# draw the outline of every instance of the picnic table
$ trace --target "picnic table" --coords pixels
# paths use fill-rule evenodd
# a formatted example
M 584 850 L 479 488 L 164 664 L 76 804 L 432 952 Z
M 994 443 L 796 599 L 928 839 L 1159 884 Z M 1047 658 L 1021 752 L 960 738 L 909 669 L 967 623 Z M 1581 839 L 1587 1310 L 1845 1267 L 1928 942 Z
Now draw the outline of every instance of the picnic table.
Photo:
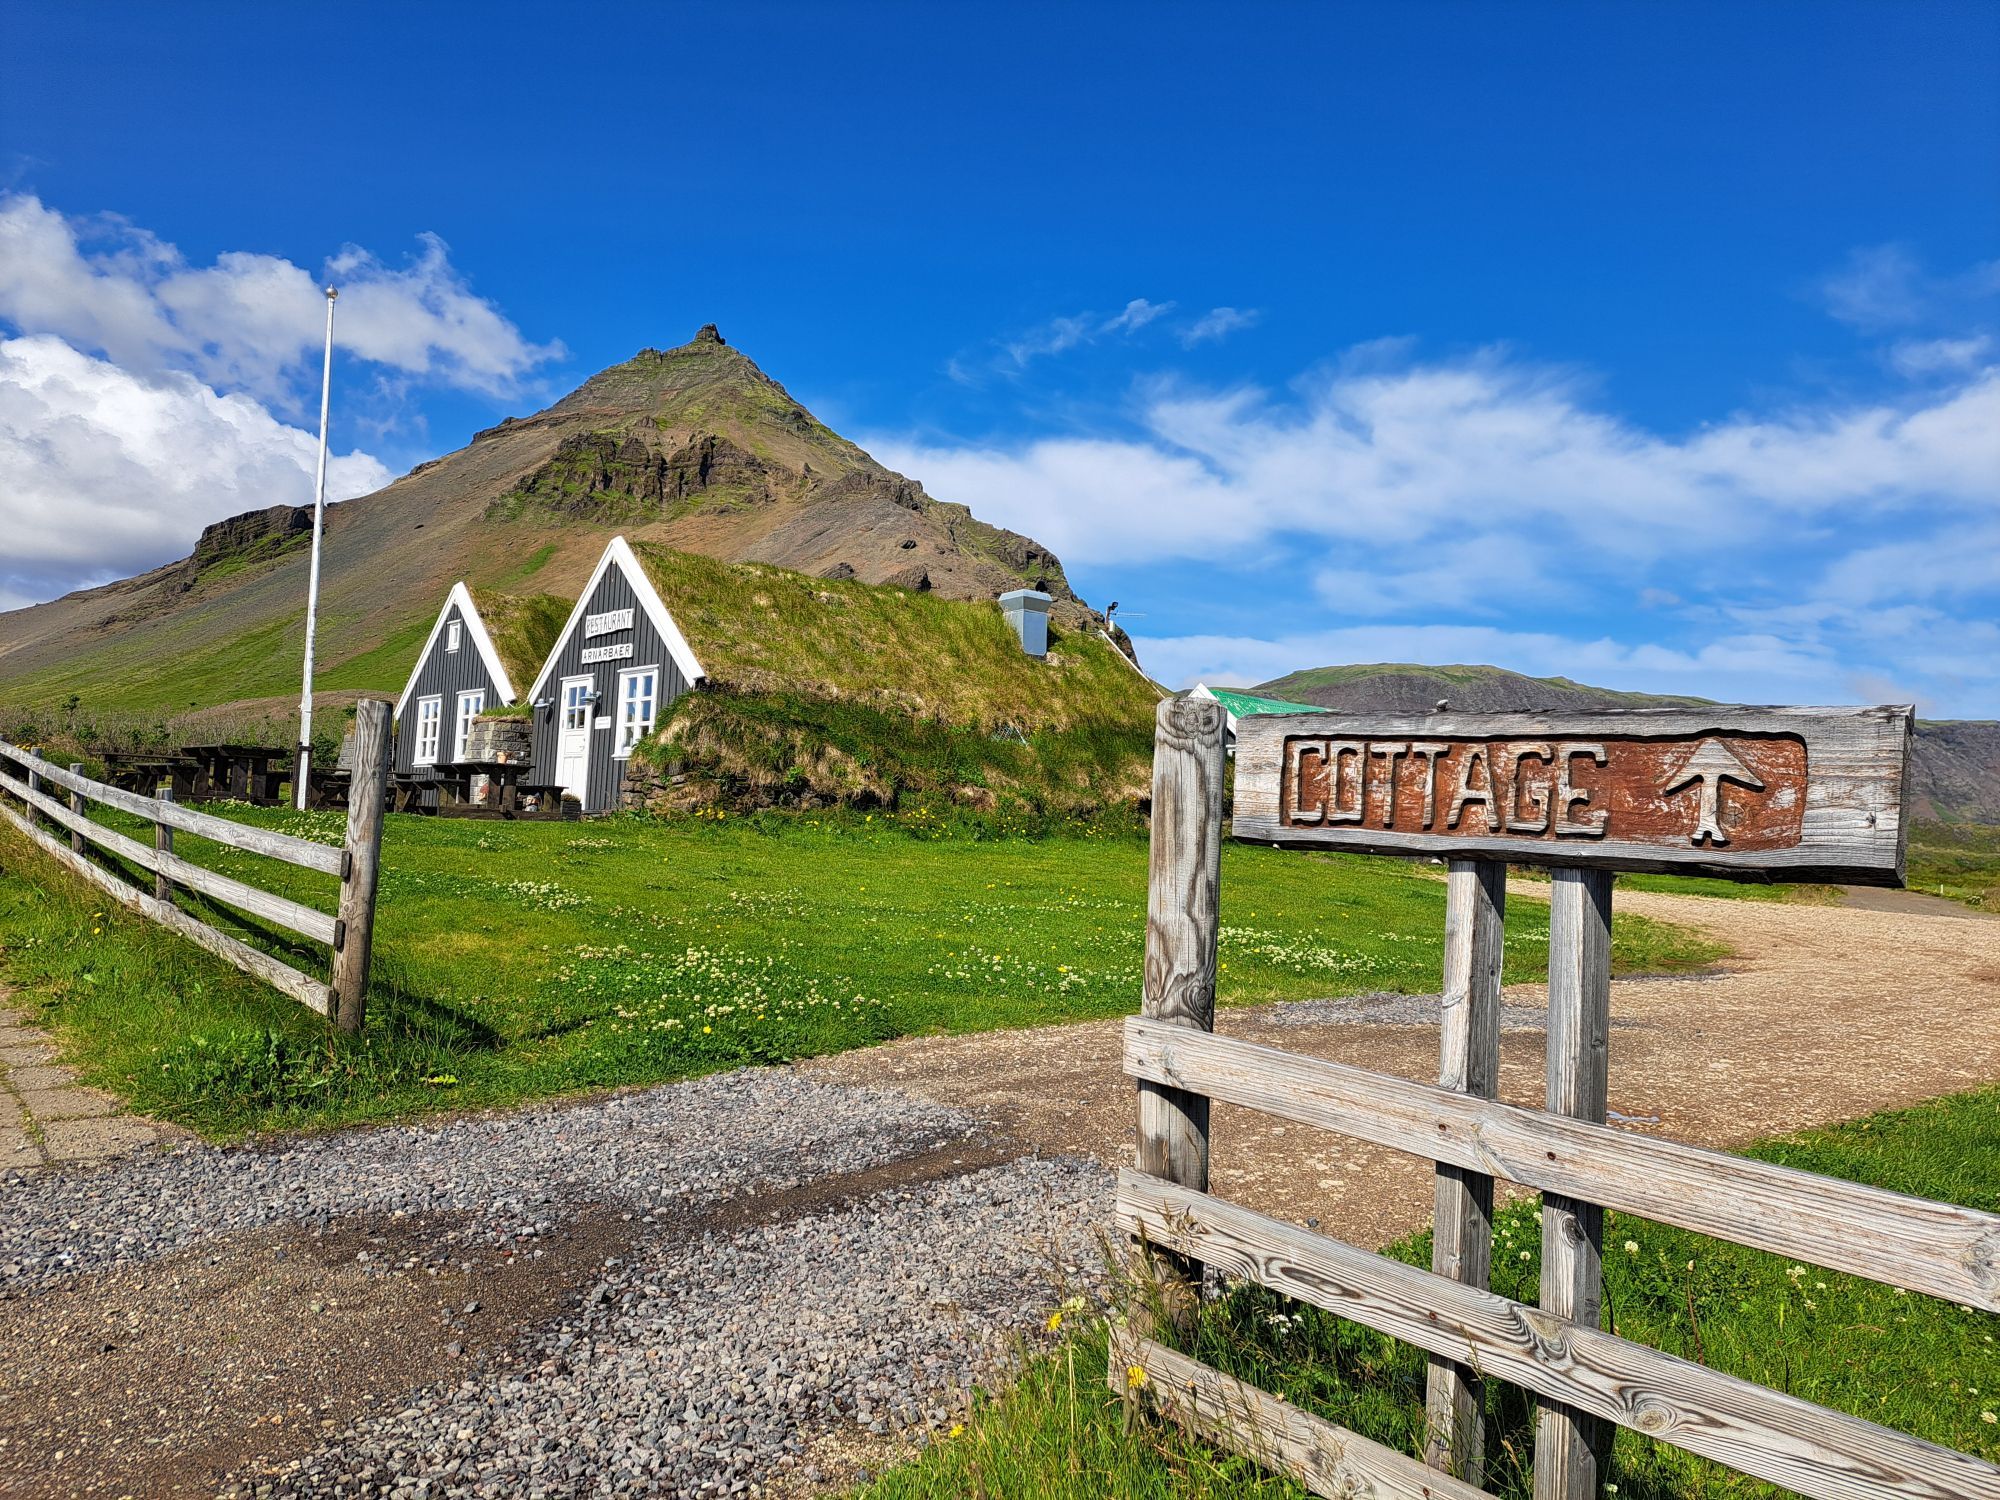
M 436 812 L 441 816 L 516 819 L 558 818 L 561 814 L 562 786 L 529 781 L 535 770 L 531 762 L 512 760 L 465 760 L 438 767 L 430 784 L 437 792 Z M 483 777 L 487 784 L 482 790 L 477 784 Z
M 182 746 L 181 755 L 194 763 L 196 769 L 188 799 L 202 801 L 225 796 L 257 805 L 276 805 L 281 801 L 277 790 L 290 769 L 289 752 L 281 748 L 231 744 Z
M 103 757 L 106 767 L 106 780 L 112 785 L 147 796 L 154 796 L 161 784 L 171 782 L 175 799 L 188 800 L 193 789 L 194 763 L 186 758 L 154 752 L 126 752 L 106 751 Z
M 440 816 L 492 816 L 511 818 L 518 816 L 520 809 L 520 781 L 533 770 L 528 762 L 493 760 L 462 760 L 440 768 L 438 812 Z M 475 784 L 482 776 L 489 782 L 481 799 L 475 791 Z

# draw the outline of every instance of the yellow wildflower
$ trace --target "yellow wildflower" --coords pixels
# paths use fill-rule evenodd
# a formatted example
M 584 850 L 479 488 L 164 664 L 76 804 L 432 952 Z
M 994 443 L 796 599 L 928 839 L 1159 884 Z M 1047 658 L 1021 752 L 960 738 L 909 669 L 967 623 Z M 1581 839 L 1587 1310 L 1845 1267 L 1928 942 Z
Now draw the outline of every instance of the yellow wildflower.
M 964 1431 L 964 1425 L 961 1421 L 960 1423 L 954 1423 L 949 1430 L 948 1436 L 951 1438 L 956 1438 L 962 1435 Z
M 1060 1330 L 1063 1320 L 1063 1313 L 1059 1310 L 1052 1313 L 1046 1321 L 1046 1328 L 1052 1332 Z
M 1148 1384 L 1148 1374 L 1143 1366 L 1136 1364 L 1128 1365 L 1127 1376 L 1129 1389 L 1141 1389 Z

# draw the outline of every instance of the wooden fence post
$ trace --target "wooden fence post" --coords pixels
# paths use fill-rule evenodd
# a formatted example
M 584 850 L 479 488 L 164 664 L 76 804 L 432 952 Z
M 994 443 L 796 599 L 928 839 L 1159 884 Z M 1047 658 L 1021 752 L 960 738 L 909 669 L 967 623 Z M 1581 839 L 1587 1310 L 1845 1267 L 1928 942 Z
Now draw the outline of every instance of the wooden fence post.
M 1222 826 L 1225 714 L 1217 702 L 1185 697 L 1162 702 L 1157 713 L 1152 792 L 1148 910 L 1141 1014 L 1151 1019 L 1204 1031 L 1213 1031 L 1219 922 L 1219 873 Z M 1138 1083 L 1138 1170 L 1202 1192 L 1208 1189 L 1210 1100 L 1204 1095 L 1144 1081 Z M 1170 1257 L 1170 1283 L 1165 1290 L 1169 1314 L 1177 1322 L 1191 1317 L 1200 1293 L 1201 1266 L 1187 1257 Z
M 79 791 L 72 790 L 69 795 L 69 804 L 71 811 L 82 817 L 85 813 L 85 800 L 83 794 Z M 81 832 L 73 831 L 70 834 L 70 845 L 72 852 L 81 855 L 85 853 L 85 838 Z M 84 770 L 83 763 L 70 763 L 69 770 L 74 775 L 81 776 Z
M 41 761 L 41 747 L 28 747 L 26 753 L 29 758 L 24 764 L 26 786 L 32 792 L 41 792 L 43 785 L 41 776 L 35 768 Z M 28 828 L 32 831 L 40 827 L 41 823 L 38 811 L 30 802 L 24 808 Z
M 380 844 L 388 768 L 390 704 L 377 700 L 365 700 L 357 704 L 350 798 L 345 840 L 346 862 L 337 911 L 338 926 L 331 978 L 335 1004 L 334 1021 L 341 1030 L 356 1034 L 364 1022 L 380 864 Z
M 1499 861 L 1454 860 L 1449 864 L 1441 1022 L 1440 1086 L 1486 1099 L 1497 1097 L 1501 976 L 1503 963 L 1506 865 Z M 1492 1176 L 1441 1162 L 1436 1168 L 1433 1272 L 1485 1290 L 1490 1279 L 1494 1188 Z M 1475 1369 L 1433 1355 L 1428 1367 L 1426 1464 L 1477 1486 L 1483 1479 L 1484 1382 Z
M 173 853 L 174 834 L 171 825 L 156 820 L 154 826 L 154 845 L 156 852 Z M 172 902 L 172 882 L 164 870 L 156 870 L 154 881 L 154 892 L 156 899 L 165 902 Z M 173 802 L 173 790 L 171 786 L 156 787 L 158 801 Z
M 1612 874 L 1598 869 L 1558 868 L 1552 871 L 1546 1107 L 1552 1113 L 1602 1124 L 1606 1119 Z M 1545 1311 L 1594 1328 L 1601 1322 L 1603 1213 L 1602 1207 L 1557 1194 L 1543 1194 L 1540 1305 Z M 1598 1417 L 1545 1400 L 1538 1409 L 1533 1493 L 1536 1500 L 1596 1500 L 1613 1430 Z

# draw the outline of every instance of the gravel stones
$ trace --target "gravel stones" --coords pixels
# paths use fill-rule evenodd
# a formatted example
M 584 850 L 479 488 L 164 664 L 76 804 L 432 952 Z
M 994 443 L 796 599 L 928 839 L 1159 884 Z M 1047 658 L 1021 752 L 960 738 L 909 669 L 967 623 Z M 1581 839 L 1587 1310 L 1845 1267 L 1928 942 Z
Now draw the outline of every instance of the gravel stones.
M 1274 1003 L 1260 1008 L 1258 1019 L 1274 1027 L 1301 1027 L 1343 1023 L 1396 1026 L 1435 1026 L 1440 1025 L 1442 996 L 1436 993 L 1416 995 L 1379 991 L 1348 997 Z M 1539 1033 L 1546 1029 L 1547 1007 L 1502 1002 L 1500 1009 L 1500 1028 L 1503 1033 Z M 1613 1018 L 1614 1029 L 1635 1024 L 1626 1018 Z M 1688 976 L 1693 983 L 1707 976 Z
M 1055 1302 L 1102 1291 L 1101 1232 L 1110 1212 L 1111 1178 L 1101 1165 L 1073 1158 L 1014 1158 L 970 1113 L 896 1092 L 811 1080 L 788 1069 L 764 1069 L 515 1114 L 321 1135 L 279 1148 L 191 1146 L 123 1158 L 99 1169 L 12 1174 L 0 1186 L 0 1295 L 27 1297 L 196 1246 L 206 1256 L 272 1224 L 339 1237 L 370 1217 L 457 1226 L 415 1255 L 392 1235 L 337 1252 L 351 1274 L 385 1279 L 459 1267 L 462 1256 L 537 1257 L 592 1214 L 620 1227 L 558 1304 L 497 1344 L 468 1345 L 489 1312 L 461 1293 L 446 1310 L 438 1348 L 452 1360 L 308 1451 L 238 1472 L 225 1494 L 295 1496 L 733 1495 L 753 1493 L 807 1463 L 813 1443 L 829 1433 L 918 1437 L 954 1418 Z
M 771 1069 L 748 1070 L 585 1103 L 536 1107 L 516 1113 L 307 1137 L 283 1148 L 186 1145 L 160 1155 L 136 1154 L 95 1170 L 45 1170 L 0 1178 L 0 1290 L 25 1290 L 74 1271 L 162 1255 L 214 1236 L 287 1221 L 317 1227 L 354 1214 L 448 1212 L 471 1215 L 485 1239 L 527 1241 L 548 1232 L 552 1216 L 575 1204 L 628 1205 L 636 1212 L 693 1208 L 877 1166 L 968 1136 L 978 1123 L 969 1114 L 893 1092 L 838 1087 Z
M 585 1294 L 581 1309 L 541 1331 L 514 1360 L 461 1383 L 416 1393 L 395 1413 L 362 1423 L 277 1476 L 257 1476 L 255 1492 L 282 1495 L 736 1494 L 800 1464 L 814 1435 L 852 1423 L 868 1434 L 916 1433 L 951 1420 L 972 1387 L 1003 1363 L 1020 1328 L 1067 1293 L 1101 1291 L 1099 1232 L 1109 1210 L 1110 1179 L 1100 1166 L 1072 1159 L 1024 1159 L 907 1191 L 889 1191 L 810 1217 L 697 1238 L 657 1229 Z

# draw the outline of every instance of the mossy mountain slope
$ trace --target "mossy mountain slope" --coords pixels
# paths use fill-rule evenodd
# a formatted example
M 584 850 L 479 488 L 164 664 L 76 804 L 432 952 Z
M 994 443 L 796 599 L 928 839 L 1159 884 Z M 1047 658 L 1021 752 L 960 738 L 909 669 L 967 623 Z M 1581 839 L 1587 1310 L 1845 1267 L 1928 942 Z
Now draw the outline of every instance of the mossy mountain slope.
M 1046 548 L 931 497 L 828 429 L 710 328 L 676 350 L 648 350 L 595 376 L 545 411 L 480 432 L 466 447 L 416 469 L 379 492 L 329 508 L 323 565 L 317 686 L 337 701 L 362 691 L 392 695 L 400 688 L 451 583 L 464 578 L 474 589 L 575 597 L 612 533 L 730 561 L 757 560 L 832 578 L 892 584 L 953 599 L 987 600 L 1009 588 L 1040 585 L 1056 597 L 1057 620 L 1079 629 L 1093 619 Z M 90 711 L 159 716 L 296 693 L 308 564 L 295 511 L 283 506 L 213 526 L 191 559 L 0 617 L 0 704 L 23 708 L 62 703 L 74 694 Z

